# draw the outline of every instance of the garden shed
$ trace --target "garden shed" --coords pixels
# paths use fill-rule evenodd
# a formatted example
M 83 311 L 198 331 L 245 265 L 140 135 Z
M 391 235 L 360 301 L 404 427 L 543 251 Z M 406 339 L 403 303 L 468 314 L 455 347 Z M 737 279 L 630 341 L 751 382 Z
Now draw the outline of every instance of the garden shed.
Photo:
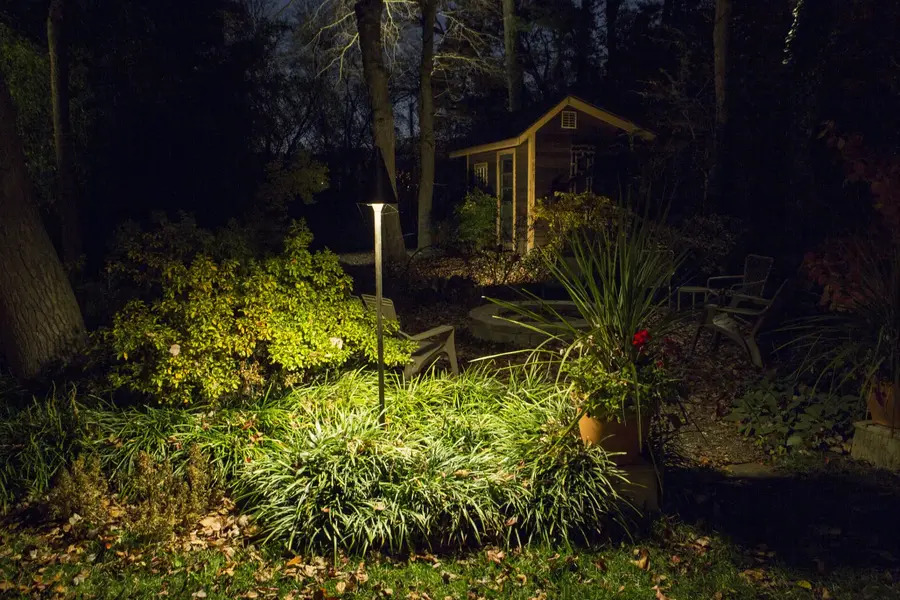
M 631 148 L 635 139 L 652 140 L 656 137 L 652 132 L 629 120 L 572 95 L 568 95 L 551 107 L 511 116 L 509 120 L 477 142 L 449 153 L 451 158 L 466 158 L 465 169 L 468 187 L 479 186 L 497 195 L 498 211 L 497 237 L 499 244 L 519 252 L 525 252 L 542 243 L 545 234 L 533 224 L 536 200 L 560 191 L 605 193 L 614 191 L 597 189 L 596 175 L 615 167 L 614 158 Z

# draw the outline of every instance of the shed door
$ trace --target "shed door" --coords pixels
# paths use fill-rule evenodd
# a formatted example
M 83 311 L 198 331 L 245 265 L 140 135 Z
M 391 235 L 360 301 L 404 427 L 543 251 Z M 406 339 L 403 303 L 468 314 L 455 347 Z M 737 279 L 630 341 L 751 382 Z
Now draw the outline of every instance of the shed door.
M 498 242 L 505 247 L 512 247 L 514 239 L 514 220 L 515 216 L 514 209 L 515 180 L 514 175 L 514 153 L 499 154 L 498 216 L 499 220 L 498 229 Z

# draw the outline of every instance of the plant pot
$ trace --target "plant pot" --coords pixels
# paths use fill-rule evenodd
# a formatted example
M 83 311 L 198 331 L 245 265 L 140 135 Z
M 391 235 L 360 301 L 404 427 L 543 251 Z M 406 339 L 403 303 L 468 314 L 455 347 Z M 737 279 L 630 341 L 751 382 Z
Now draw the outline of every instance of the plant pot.
M 900 406 L 897 406 L 893 382 L 883 381 L 877 383 L 871 388 L 867 397 L 867 408 L 870 415 L 870 420 L 877 424 L 884 425 L 893 428 L 900 428 Z
M 641 414 L 640 425 L 640 435 L 639 439 L 638 420 L 636 415 L 630 413 L 622 423 L 615 420 L 598 419 L 585 415 L 578 422 L 581 439 L 587 444 L 598 444 L 606 451 L 610 453 L 622 453 L 609 457 L 617 465 L 628 465 L 635 464 L 640 461 L 642 446 L 641 441 L 645 442 L 649 434 L 650 418 L 649 414 Z

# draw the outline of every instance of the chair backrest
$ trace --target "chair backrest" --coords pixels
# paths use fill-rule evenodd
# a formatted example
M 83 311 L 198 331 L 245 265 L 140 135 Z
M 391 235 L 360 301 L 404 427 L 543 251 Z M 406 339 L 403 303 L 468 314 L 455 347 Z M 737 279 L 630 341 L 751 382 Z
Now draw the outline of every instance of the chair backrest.
M 741 288 L 741 293 L 753 296 L 761 297 L 764 292 L 765 286 L 774 261 L 772 257 L 750 254 L 745 259 L 743 284 Z
M 392 300 L 387 298 L 382 298 L 382 314 L 385 319 L 392 321 L 398 321 L 398 317 Z M 377 298 L 373 295 L 363 294 L 362 299 L 367 309 L 375 312 L 377 305 Z
M 784 297 L 783 291 L 789 280 L 784 280 L 777 289 L 769 302 L 761 313 L 757 317 L 756 321 L 753 325 L 752 330 L 754 336 L 768 323 L 775 317 L 783 301 Z

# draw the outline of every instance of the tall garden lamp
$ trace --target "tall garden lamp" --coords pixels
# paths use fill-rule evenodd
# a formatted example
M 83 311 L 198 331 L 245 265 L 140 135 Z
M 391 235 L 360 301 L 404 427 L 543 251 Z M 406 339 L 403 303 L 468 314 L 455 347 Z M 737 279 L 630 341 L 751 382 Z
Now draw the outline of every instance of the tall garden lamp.
M 374 217 L 374 238 L 376 305 L 376 326 L 378 383 L 379 397 L 380 419 L 384 424 L 386 414 L 384 384 L 383 307 L 383 257 L 382 226 L 385 210 L 396 210 L 394 189 L 383 158 L 380 149 L 376 149 L 374 164 L 374 179 L 372 189 L 372 201 L 366 204 L 373 209 Z
M 376 318 L 377 361 L 380 420 L 384 424 L 385 416 L 384 375 L 383 340 L 383 310 L 382 306 L 383 284 L 382 269 L 383 265 L 382 250 L 382 219 L 385 203 L 368 203 L 373 210 L 374 216 L 374 242 L 375 276 Z

